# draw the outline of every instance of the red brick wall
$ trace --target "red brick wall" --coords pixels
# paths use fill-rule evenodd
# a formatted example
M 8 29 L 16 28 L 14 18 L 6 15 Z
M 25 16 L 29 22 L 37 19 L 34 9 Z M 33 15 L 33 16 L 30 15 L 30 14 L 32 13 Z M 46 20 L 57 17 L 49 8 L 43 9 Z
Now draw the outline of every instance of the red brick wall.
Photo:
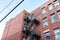
M 48 30 L 49 28 L 50 32 L 51 36 L 50 34 L 51 38 L 51 40 L 55 40 L 55 37 L 51 35 L 54 35 L 54 33 L 53 29 L 58 28 L 60 28 L 60 24 L 59 26 L 60 22 L 60 21 L 58 21 L 59 19 L 60 20 L 58 17 L 57 12 L 55 11 L 60 10 L 60 6 L 55 7 L 51 10 L 48 10 L 48 4 L 52 3 L 54 7 L 54 5 L 53 1 L 55 0 L 50 0 L 44 4 L 33 11 L 30 13 L 36 15 L 36 18 L 40 21 L 40 25 L 37 27 L 35 27 L 36 32 L 40 32 L 41 38 L 41 40 L 44 40 L 45 39 L 44 35 L 44 31 Z M 7 23 L 2 37 L 2 40 L 22 40 L 22 34 L 23 36 L 22 31 L 22 29 L 24 25 L 24 23 L 23 18 L 26 13 L 29 13 L 24 10 L 25 11 L 21 12 L 22 13 L 16 16 L 16 17 L 12 19 L 8 22 Z M 52 24 L 50 14 L 53 14 L 51 13 L 55 13 L 57 19 L 57 22 L 56 22 Z M 48 26 L 44 28 L 43 25 L 42 19 L 45 17 L 47 17 L 48 21 L 49 26 L 48 24 Z M 41 8 L 45 7 L 47 11 L 46 13 L 42 15 L 41 9 L 43 9 Z M 60 3 L 60 0 L 59 1 Z
M 60 30 L 60 24 L 59 26 L 60 22 L 60 21 L 58 21 L 59 19 L 60 20 L 58 17 L 57 12 L 59 9 L 60 11 L 60 6 L 55 7 L 53 1 L 55 0 L 50 0 L 44 4 L 30 13 L 34 14 L 33 13 L 37 16 L 36 19 L 37 17 L 40 22 L 40 25 L 34 29 L 36 29 L 36 31 L 39 31 L 41 35 L 41 40 L 44 40 L 45 39 L 44 34 L 43 32 L 49 29 L 50 29 L 50 32 L 51 40 L 55 40 L 55 36 L 52 35 L 54 35 L 54 31 L 53 30 L 57 28 L 59 28 Z M 51 17 L 49 16 L 53 13 L 55 13 L 56 17 L 57 18 L 57 22 L 53 23 L 51 21 Z M 49 26 L 48 24 L 48 26 L 44 28 L 43 25 L 43 21 L 41 20 L 45 17 L 47 17 L 48 21 Z M 48 10 L 48 4 L 49 4 L 52 3 L 54 7 L 52 10 Z M 45 14 L 42 14 L 41 9 L 44 8 L 45 7 L 47 11 L 46 12 Z M 59 1 L 60 3 L 60 0 Z
M 12 19 L 8 22 L 7 23 L 2 37 L 2 40 L 22 40 L 22 35 L 23 37 L 22 33 L 22 29 L 24 25 L 24 19 L 23 21 L 24 15 L 27 13 L 24 9 L 21 13 L 14 18 Z

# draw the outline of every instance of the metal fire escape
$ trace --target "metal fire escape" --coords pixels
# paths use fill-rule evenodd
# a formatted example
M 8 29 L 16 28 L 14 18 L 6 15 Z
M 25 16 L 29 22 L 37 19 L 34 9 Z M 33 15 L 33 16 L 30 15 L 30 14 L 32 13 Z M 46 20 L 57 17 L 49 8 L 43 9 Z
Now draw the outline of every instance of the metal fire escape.
M 40 40 L 40 38 L 41 38 L 39 34 L 37 34 L 34 30 L 34 26 L 32 25 L 36 24 L 34 25 L 39 25 L 40 23 L 35 17 L 33 14 L 30 16 L 26 15 L 24 18 L 24 20 L 26 23 L 24 26 L 23 30 L 22 30 L 24 34 L 23 39 L 24 40 Z M 30 35 L 30 39 L 26 39 L 29 37 Z

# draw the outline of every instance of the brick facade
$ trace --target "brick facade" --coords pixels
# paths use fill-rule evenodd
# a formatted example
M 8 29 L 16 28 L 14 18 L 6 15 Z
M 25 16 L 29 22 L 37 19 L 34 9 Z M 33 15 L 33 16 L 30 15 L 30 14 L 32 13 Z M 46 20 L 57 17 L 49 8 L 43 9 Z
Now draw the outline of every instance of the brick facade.
M 40 22 L 40 25 L 37 27 L 35 27 L 36 32 L 39 32 L 41 36 L 41 40 L 45 40 L 45 36 L 44 33 L 48 31 L 50 32 L 50 40 L 55 40 L 54 31 L 54 29 L 59 28 L 60 30 L 60 20 L 58 16 L 57 11 L 60 10 L 60 5 L 56 7 L 54 5 L 54 0 L 49 0 L 49 1 L 42 5 L 38 8 L 31 12 L 32 15 L 33 13 Z M 14 18 L 10 20 L 6 23 L 6 25 L 2 38 L 2 40 L 22 40 L 23 35 L 22 30 L 22 29 L 24 25 L 24 21 L 23 20 L 26 13 L 29 14 L 27 11 L 23 10 L 21 13 Z M 47 17 L 48 25 L 49 26 L 44 27 L 43 25 L 43 21 L 41 20 L 45 17 Z M 49 15 L 53 14 L 54 12 L 57 20 L 55 23 L 52 23 L 51 18 L 51 16 Z M 50 4 L 50 2 L 53 6 L 53 9 L 51 10 L 48 9 L 48 4 Z M 41 9 L 45 7 L 46 9 L 46 13 L 42 14 Z M 60 0 L 58 0 L 59 2 L 60 4 Z

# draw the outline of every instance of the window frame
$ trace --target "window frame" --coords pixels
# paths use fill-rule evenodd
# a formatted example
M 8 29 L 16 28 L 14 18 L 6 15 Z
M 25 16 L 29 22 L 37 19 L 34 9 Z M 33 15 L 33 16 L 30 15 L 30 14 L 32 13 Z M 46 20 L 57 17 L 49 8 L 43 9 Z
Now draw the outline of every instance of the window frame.
M 41 10 L 42 14 L 45 14 L 46 12 L 46 8 L 44 6 Z
M 44 33 L 45 37 L 45 40 L 48 40 L 47 35 L 48 33 L 49 39 L 50 40 L 50 31 L 48 31 Z
M 48 9 L 50 10 L 54 9 L 53 8 L 53 4 L 51 3 L 49 4 L 48 5 Z M 50 8 L 51 5 L 51 9 Z
M 58 17 L 59 19 L 60 17 L 60 10 L 57 11 Z
M 60 29 L 59 28 L 55 28 L 57 29 L 54 29 L 55 40 L 57 40 L 59 38 L 60 34 L 58 33 L 60 33 Z M 58 32 L 56 31 L 59 30 Z M 57 39 L 57 37 L 58 37 L 58 38 Z
M 52 23 L 55 23 L 57 21 L 55 13 L 53 13 L 50 15 Z
M 43 25 L 44 27 L 48 26 L 48 22 L 47 17 L 44 17 L 43 20 Z
M 60 4 L 58 0 L 55 0 L 54 3 L 54 5 L 55 7 L 60 5 Z

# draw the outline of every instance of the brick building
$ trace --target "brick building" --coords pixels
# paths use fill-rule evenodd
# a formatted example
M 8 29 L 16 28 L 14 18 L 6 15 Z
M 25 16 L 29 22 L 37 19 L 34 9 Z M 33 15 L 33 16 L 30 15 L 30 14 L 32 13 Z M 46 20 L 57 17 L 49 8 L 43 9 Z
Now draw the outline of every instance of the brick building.
M 60 24 L 59 26 L 60 22 L 60 0 L 49 0 L 49 1 L 39 7 L 33 11 L 30 13 L 32 14 L 30 14 L 26 11 L 24 10 L 18 15 L 14 18 L 7 22 L 6 25 L 2 38 L 2 40 L 22 40 L 23 36 L 22 28 L 23 28 L 25 21 L 24 23 L 24 18 L 25 14 L 29 14 L 29 15 L 34 14 L 36 16 L 37 20 L 41 21 L 40 22 L 40 26 L 39 24 L 37 28 L 36 26 L 34 30 L 38 33 L 39 31 L 41 38 L 41 40 L 60 40 Z
M 3 33 L 2 40 L 21 40 L 22 38 L 22 28 L 24 24 L 23 18 L 25 13 L 27 13 L 29 12 L 26 12 L 24 9 L 21 13 L 14 18 L 10 20 L 6 23 L 6 25 L 5 29 Z

